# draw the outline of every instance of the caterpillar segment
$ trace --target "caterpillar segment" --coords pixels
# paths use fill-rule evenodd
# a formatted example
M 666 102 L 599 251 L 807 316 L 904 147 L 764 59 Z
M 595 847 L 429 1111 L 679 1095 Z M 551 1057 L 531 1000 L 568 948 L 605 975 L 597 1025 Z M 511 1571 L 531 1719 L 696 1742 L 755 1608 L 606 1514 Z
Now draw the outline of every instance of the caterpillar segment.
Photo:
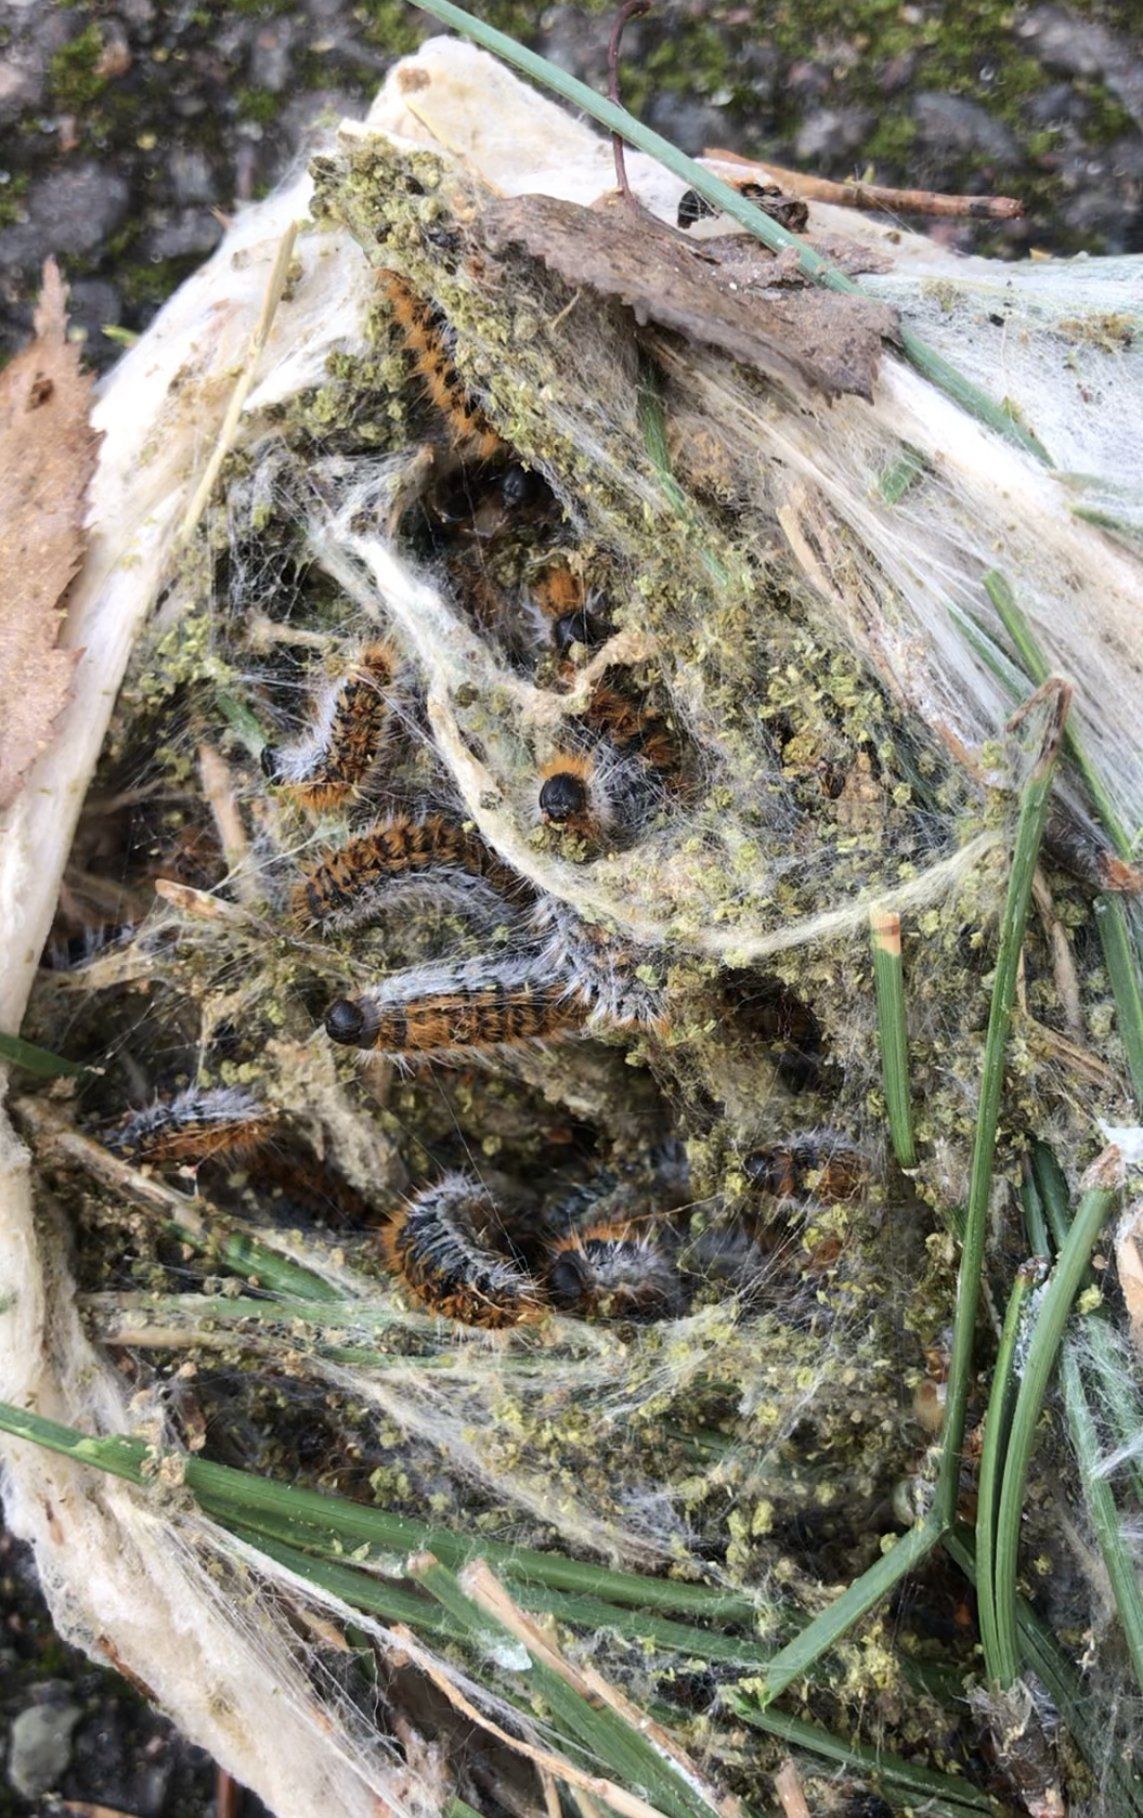
M 358 997 L 338 1000 L 326 1010 L 325 1027 L 334 1043 L 384 1054 L 399 1060 L 472 1058 L 575 1034 L 584 1028 L 592 1011 L 588 1000 L 560 982 L 527 967 L 462 964 L 455 967 L 421 967 L 395 976 Z
M 761 1146 L 745 1158 L 744 1168 L 748 1177 L 756 1187 L 780 1200 L 836 1203 L 855 1199 L 862 1191 L 868 1179 L 867 1163 L 861 1153 L 832 1131 L 810 1132 L 788 1142 Z
M 664 718 L 645 701 L 616 670 L 607 670 L 594 691 L 586 716 L 589 726 L 608 740 L 621 756 L 639 758 L 665 779 L 676 780 L 681 767 L 680 752 L 674 735 Z
M 441 312 L 414 290 L 402 275 L 388 268 L 379 274 L 401 335 L 431 403 L 447 422 L 452 442 L 467 459 L 488 460 L 504 451 L 506 445 L 468 394 L 456 366 L 451 343 L 451 332 Z
M 556 1244 L 547 1267 L 546 1286 L 553 1305 L 564 1311 L 590 1317 L 623 1318 L 640 1322 L 673 1317 L 683 1310 L 684 1296 L 677 1268 L 658 1238 L 629 1222 L 617 1223 L 603 1222 L 565 1236 Z
M 105 1135 L 106 1145 L 118 1154 L 147 1163 L 201 1162 L 222 1155 L 239 1158 L 259 1150 L 270 1140 L 276 1125 L 275 1112 L 242 1088 L 191 1089 L 130 1114 Z
M 662 800 L 661 784 L 652 769 L 638 757 L 627 757 L 606 739 L 587 744 L 572 743 L 552 756 L 542 767 L 537 802 L 542 823 L 579 839 L 591 856 L 608 843 L 624 844 L 636 835 Z
M 306 871 L 293 893 L 292 906 L 295 920 L 324 929 L 354 926 L 378 912 L 386 887 L 411 880 L 437 883 L 445 891 L 454 880 L 482 881 L 491 891 L 507 899 L 520 895 L 522 883 L 470 827 L 439 812 L 416 816 L 392 815 L 339 847 L 325 851 L 316 865 Z
M 382 1239 L 387 1265 L 400 1279 L 411 1299 L 434 1314 L 478 1327 L 500 1329 L 539 1318 L 544 1308 L 543 1290 L 514 1257 L 502 1230 L 494 1202 L 483 1187 L 461 1175 L 450 1175 L 418 1194 L 389 1222 Z
M 365 791 L 387 740 L 392 718 L 391 692 L 396 672 L 396 655 L 387 643 L 368 645 L 350 672 L 325 693 L 319 702 L 311 730 L 297 742 L 282 746 L 266 745 L 261 756 L 261 767 L 270 782 L 288 791 L 301 804 L 316 812 L 338 807 Z

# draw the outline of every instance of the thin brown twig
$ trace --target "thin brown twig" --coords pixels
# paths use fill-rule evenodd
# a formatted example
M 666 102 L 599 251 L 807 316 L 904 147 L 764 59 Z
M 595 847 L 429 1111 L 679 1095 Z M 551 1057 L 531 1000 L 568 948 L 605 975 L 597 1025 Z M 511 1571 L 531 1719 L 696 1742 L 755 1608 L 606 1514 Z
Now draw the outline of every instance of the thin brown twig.
M 609 42 L 608 56 L 609 98 L 617 105 L 621 105 L 618 81 L 618 63 L 621 40 L 626 24 L 633 18 L 643 16 L 651 10 L 651 0 L 625 0 L 615 18 Z M 630 188 L 626 174 L 624 144 L 620 134 L 612 132 L 612 141 L 617 183 L 620 193 L 630 206 L 639 206 Z
M 238 806 L 237 793 L 229 766 L 216 748 L 204 741 L 198 747 L 198 763 L 203 795 L 210 809 L 230 878 L 234 883 L 239 897 L 247 907 L 258 900 L 257 886 L 249 867 L 250 845 Z
M 1074 690 L 1072 684 L 1061 676 L 1051 675 L 1017 707 L 1006 723 L 1006 731 L 1017 731 L 1029 718 L 1042 709 L 1045 714 L 1045 723 L 1028 782 L 1039 781 L 1049 770 L 1060 748 Z
M 868 184 L 855 180 L 837 181 L 752 159 L 723 148 L 705 148 L 703 160 L 733 164 L 807 201 L 819 201 L 866 211 L 885 210 L 947 218 L 1015 219 L 1024 216 L 1024 203 L 1016 198 L 997 196 L 969 196 Z
M 1033 880 L 1033 898 L 1051 952 L 1054 981 L 1070 1034 L 1082 1040 L 1086 1032 L 1083 1018 L 1080 983 L 1073 953 L 1066 929 L 1056 913 L 1051 892 L 1041 867 L 1037 867 Z
M 708 1785 L 695 1763 L 664 1728 L 640 1709 L 589 1663 L 572 1664 L 524 1611 L 516 1604 L 508 1590 L 483 1559 L 470 1562 L 459 1575 L 463 1590 L 482 1608 L 509 1630 L 531 1653 L 594 1706 L 606 1706 L 638 1734 L 646 1738 L 700 1793 L 720 1818 L 742 1818 L 742 1804 L 732 1796 L 724 1796 Z
M 611 1807 L 622 1818 L 664 1818 L 657 1808 L 604 1777 L 588 1774 L 557 1754 L 528 1743 L 521 1737 L 512 1735 L 475 1707 L 437 1660 L 421 1646 L 412 1630 L 399 1623 L 391 1631 L 409 1660 L 420 1669 L 462 1715 L 514 1752 L 527 1758 L 565 1784 L 580 1789 Z

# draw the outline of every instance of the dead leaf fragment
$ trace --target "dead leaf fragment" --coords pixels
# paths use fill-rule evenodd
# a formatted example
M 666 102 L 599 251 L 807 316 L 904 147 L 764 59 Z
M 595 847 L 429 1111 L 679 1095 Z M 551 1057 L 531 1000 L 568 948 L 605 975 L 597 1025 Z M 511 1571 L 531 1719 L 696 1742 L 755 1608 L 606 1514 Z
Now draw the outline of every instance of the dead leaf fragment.
M 653 322 L 679 332 L 693 342 L 714 346 L 802 394 L 809 385 L 832 396 L 850 392 L 870 399 L 883 340 L 897 338 L 897 319 L 893 308 L 874 300 L 808 286 L 791 293 L 780 281 L 788 276 L 770 255 L 738 238 L 695 243 L 658 221 L 613 202 L 591 209 L 540 194 L 489 204 L 484 215 L 486 233 L 493 252 L 518 244 L 573 286 L 586 286 L 631 306 L 639 323 Z
M 86 491 L 94 468 L 98 438 L 89 423 L 90 377 L 81 373 L 77 349 L 66 340 L 66 290 L 55 262 L 48 259 L 35 315 L 35 337 L 0 374 L 0 812 L 13 801 L 31 764 L 50 739 L 53 725 L 68 697 L 78 652 L 58 648 L 65 592 L 80 566 L 85 546 L 83 525 Z

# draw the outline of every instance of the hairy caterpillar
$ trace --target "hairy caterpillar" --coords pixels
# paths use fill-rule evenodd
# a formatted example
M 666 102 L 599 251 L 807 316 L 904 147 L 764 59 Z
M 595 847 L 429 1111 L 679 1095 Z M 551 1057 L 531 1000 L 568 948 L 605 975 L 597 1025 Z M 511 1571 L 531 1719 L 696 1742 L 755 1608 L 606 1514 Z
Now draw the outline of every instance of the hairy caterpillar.
M 680 768 L 680 755 L 675 737 L 661 714 L 655 711 L 616 669 L 608 669 L 594 692 L 585 718 L 588 725 L 606 738 L 622 757 L 637 756 L 663 777 L 676 778 Z
M 468 395 L 457 370 L 449 342 L 451 332 L 441 312 L 415 292 L 404 277 L 389 268 L 378 273 L 400 331 L 431 402 L 449 424 L 455 446 L 478 459 L 487 459 L 501 452 L 506 445 Z
M 662 797 L 655 776 L 640 761 L 627 760 L 611 746 L 602 742 L 593 745 L 563 749 L 542 765 L 538 803 L 541 819 L 595 847 L 608 840 L 625 840 L 637 832 Z
M 452 1174 L 415 1196 L 390 1222 L 383 1235 L 384 1252 L 390 1268 L 400 1277 L 412 1298 L 432 1312 L 472 1325 L 498 1329 L 538 1317 L 543 1309 L 543 1291 L 512 1255 L 500 1230 L 496 1206 L 484 1188 L 461 1174 Z
M 612 628 L 604 613 L 598 611 L 587 593 L 583 579 L 562 556 L 548 562 L 530 586 L 529 595 L 531 603 L 548 639 L 562 659 L 576 643 L 588 649 L 599 647 L 611 634 Z
M 653 1029 L 662 1027 L 662 1000 L 657 981 L 653 951 L 630 943 L 600 923 L 587 922 L 555 899 L 548 899 L 539 906 L 530 920 L 543 945 L 533 966 L 536 977 L 562 979 L 564 990 L 574 993 L 589 1007 L 589 1021 L 635 1025 Z
M 540 971 L 534 959 L 462 961 L 454 966 L 428 966 L 399 973 L 353 999 L 339 999 L 326 1011 L 325 1026 L 331 1039 L 340 1044 L 399 1057 L 463 1058 L 571 1033 L 585 1026 L 591 1010 L 586 1000 L 562 981 Z
M 317 864 L 305 872 L 293 895 L 294 914 L 321 927 L 347 928 L 375 914 L 386 885 L 411 878 L 423 880 L 432 871 L 446 888 L 452 879 L 481 880 L 505 898 L 519 893 L 520 881 L 472 829 L 440 813 L 426 813 L 419 816 L 397 815 L 389 817 L 339 847 L 325 851 Z
M 590 843 L 633 836 L 663 798 L 665 788 L 679 784 L 682 760 L 674 736 L 663 718 L 613 670 L 608 670 L 596 688 L 587 711 L 577 723 L 579 738 L 543 765 L 538 805 L 543 822 L 561 827 Z M 583 619 L 582 609 L 571 617 Z
M 373 772 L 388 732 L 391 713 L 390 691 L 396 671 L 396 656 L 388 643 L 374 643 L 365 648 L 350 673 L 332 684 L 319 699 L 311 729 L 301 740 L 282 746 L 267 745 L 260 756 L 263 772 L 271 782 L 289 790 L 305 805 L 318 811 L 338 805 L 363 790 Z
M 556 622 L 584 605 L 584 585 L 582 579 L 561 556 L 549 561 L 531 584 L 531 594 L 537 608 L 547 621 Z
M 561 1310 L 589 1315 L 644 1321 L 675 1316 L 683 1308 L 683 1289 L 673 1261 L 652 1234 L 639 1232 L 635 1224 L 602 1222 L 558 1240 L 547 1268 L 546 1285 L 553 1304 Z
M 760 1147 L 745 1158 L 745 1173 L 756 1186 L 779 1199 L 794 1200 L 845 1201 L 858 1196 L 868 1173 L 864 1157 L 835 1132 L 827 1130 L 809 1133 L 789 1141 Z
M 442 471 L 415 504 L 436 544 L 453 537 L 487 542 L 525 520 L 542 519 L 554 508 L 554 495 L 542 475 L 518 462 L 494 460 L 470 464 L 463 461 Z
M 129 1115 L 106 1135 L 107 1146 L 120 1154 L 148 1162 L 201 1161 L 224 1153 L 237 1156 L 257 1150 L 269 1139 L 275 1124 L 275 1113 L 242 1087 L 203 1089 L 192 1088 Z

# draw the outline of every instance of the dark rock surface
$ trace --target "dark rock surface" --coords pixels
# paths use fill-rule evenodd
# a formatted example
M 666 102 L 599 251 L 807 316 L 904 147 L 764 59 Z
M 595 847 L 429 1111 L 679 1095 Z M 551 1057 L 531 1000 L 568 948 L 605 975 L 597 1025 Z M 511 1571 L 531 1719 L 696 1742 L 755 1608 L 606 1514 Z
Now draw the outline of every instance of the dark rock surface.
M 827 176 L 867 174 L 878 182 L 1019 194 L 1028 201 L 1028 218 L 972 242 L 1000 255 L 1037 249 L 1113 251 L 1143 249 L 1143 11 L 1131 0 L 1074 0 L 1070 5 L 998 0 L 914 0 L 902 5 L 881 0 L 658 0 L 652 16 L 628 26 L 622 87 L 629 105 L 690 152 L 716 142 L 811 166 Z M 76 314 L 95 362 L 105 365 L 217 241 L 220 215 L 271 187 L 304 149 L 307 128 L 318 115 L 363 111 L 390 61 L 437 26 L 400 0 L 91 0 L 0 0 L 0 358 L 25 335 L 40 264 L 49 251 L 60 255 L 76 290 Z M 480 11 L 598 88 L 606 84 L 607 11 L 489 0 Z

